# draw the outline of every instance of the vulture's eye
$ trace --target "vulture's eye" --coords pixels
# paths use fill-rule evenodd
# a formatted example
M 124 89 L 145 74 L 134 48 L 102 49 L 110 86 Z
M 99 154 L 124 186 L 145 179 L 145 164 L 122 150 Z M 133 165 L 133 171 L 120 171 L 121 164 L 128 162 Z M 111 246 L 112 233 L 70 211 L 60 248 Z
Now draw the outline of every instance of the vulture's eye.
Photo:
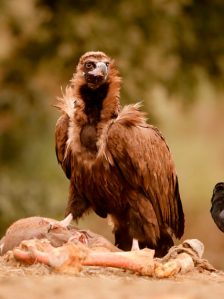
M 91 70 L 94 69 L 95 65 L 95 63 L 90 61 L 88 61 L 85 63 L 85 67 L 87 70 Z
M 109 65 L 109 62 L 105 62 L 105 64 L 108 68 Z

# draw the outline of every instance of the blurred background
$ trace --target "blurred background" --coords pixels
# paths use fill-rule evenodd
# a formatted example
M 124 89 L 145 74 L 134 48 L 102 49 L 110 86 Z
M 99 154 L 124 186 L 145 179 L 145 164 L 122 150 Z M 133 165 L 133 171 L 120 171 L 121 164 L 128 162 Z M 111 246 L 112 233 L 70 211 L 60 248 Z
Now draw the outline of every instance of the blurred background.
M 54 128 L 58 113 L 52 106 L 63 88 L 68 84 L 79 58 L 87 50 L 102 50 L 115 59 L 123 79 L 121 95 L 122 104 L 143 101 L 143 109 L 148 112 L 149 122 L 159 127 L 165 136 L 173 155 L 179 176 L 182 200 L 186 218 L 186 230 L 183 238 L 199 238 L 205 245 L 205 257 L 219 269 L 224 269 L 224 234 L 217 229 L 210 216 L 210 202 L 213 186 L 220 181 L 224 181 L 224 84 L 224 2 L 220 0 L 124 0 L 120 1 L 104 0 L 61 1 L 57 0 L 0 0 L 0 167 L 0 237 L 4 232 L 6 227 L 18 218 L 39 215 L 58 218 L 63 218 L 68 192 L 68 182 L 56 160 L 54 148 Z M 102 234 L 112 240 L 110 229 L 103 220 L 92 213 L 79 222 L 79 226 Z

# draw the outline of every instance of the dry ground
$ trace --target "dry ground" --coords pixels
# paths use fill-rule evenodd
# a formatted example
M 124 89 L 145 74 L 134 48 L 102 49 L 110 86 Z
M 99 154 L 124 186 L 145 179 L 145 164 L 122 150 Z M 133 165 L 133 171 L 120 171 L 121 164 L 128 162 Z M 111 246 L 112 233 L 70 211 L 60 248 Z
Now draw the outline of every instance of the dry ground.
M 9 299 L 13 298 L 20 299 L 30 299 L 81 298 L 95 298 L 99 299 L 122 298 L 141 298 L 164 299 L 177 298 L 186 299 L 201 298 L 205 299 L 216 298 L 222 298 L 224 293 L 224 272 L 210 273 L 208 272 L 200 273 L 196 270 L 190 273 L 183 275 L 179 275 L 173 278 L 160 280 L 148 277 L 144 277 L 138 276 L 126 271 L 109 268 L 105 269 L 97 267 L 87 267 L 80 273 L 75 275 L 67 274 L 58 274 L 53 272 L 46 266 L 40 265 L 24 266 L 7 263 L 0 257 L 0 299 Z

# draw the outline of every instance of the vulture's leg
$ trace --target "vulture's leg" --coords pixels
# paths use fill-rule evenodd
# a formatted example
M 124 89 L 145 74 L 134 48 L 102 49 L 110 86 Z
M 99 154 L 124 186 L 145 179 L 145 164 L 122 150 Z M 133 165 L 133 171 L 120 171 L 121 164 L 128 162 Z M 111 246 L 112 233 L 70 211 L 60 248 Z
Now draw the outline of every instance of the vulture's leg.
M 131 251 L 140 250 L 139 243 L 137 239 L 133 238 L 132 242 L 132 246 Z
M 132 246 L 132 240 L 133 240 L 129 233 L 128 234 L 128 229 L 125 227 L 118 227 L 115 231 L 115 246 L 122 250 L 127 251 L 131 250 Z
M 82 245 L 77 245 L 70 242 L 61 247 L 55 248 L 50 245 L 47 246 L 46 250 L 38 250 L 39 243 L 36 243 L 28 241 L 24 241 L 22 247 L 13 250 L 14 257 L 19 260 L 29 264 L 36 262 L 39 262 L 50 266 L 59 271 L 65 271 L 70 268 L 79 269 L 81 265 L 86 266 L 91 266 L 112 267 L 126 269 L 144 275 L 151 275 L 154 270 L 154 260 L 153 262 L 154 251 L 147 249 L 137 251 L 121 252 L 96 252 L 87 248 L 81 244 Z
M 71 213 L 73 217 L 74 220 L 78 220 L 83 214 L 85 212 L 90 208 L 90 204 L 85 198 L 81 198 L 77 193 L 76 188 L 74 184 L 70 183 L 69 193 L 69 197 L 67 205 L 65 212 L 66 217 L 67 216 Z M 71 182 L 72 182 L 73 178 L 72 177 Z

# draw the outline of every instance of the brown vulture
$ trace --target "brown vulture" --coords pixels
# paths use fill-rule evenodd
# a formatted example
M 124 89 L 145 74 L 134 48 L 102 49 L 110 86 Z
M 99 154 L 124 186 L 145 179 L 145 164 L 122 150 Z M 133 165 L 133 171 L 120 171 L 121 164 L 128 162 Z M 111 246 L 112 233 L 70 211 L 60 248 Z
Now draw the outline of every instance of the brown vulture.
M 164 138 L 156 127 L 146 123 L 145 114 L 139 110 L 139 104 L 125 106 L 122 108 L 120 102 L 120 76 L 113 60 L 102 52 L 86 52 L 80 59 L 73 77 L 62 98 L 58 98 L 57 106 L 62 114 L 56 124 L 56 150 L 57 158 L 70 182 L 69 198 L 66 210 L 66 215 L 71 212 L 75 220 L 79 219 L 84 213 L 91 209 L 97 214 L 105 219 L 109 215 L 114 225 L 115 243 L 120 249 L 130 250 L 133 240 L 138 242 L 141 248 L 145 247 L 154 248 L 158 257 L 164 255 L 173 244 L 172 235 L 179 239 L 184 233 L 184 216 L 179 192 L 177 175 L 172 157 Z

